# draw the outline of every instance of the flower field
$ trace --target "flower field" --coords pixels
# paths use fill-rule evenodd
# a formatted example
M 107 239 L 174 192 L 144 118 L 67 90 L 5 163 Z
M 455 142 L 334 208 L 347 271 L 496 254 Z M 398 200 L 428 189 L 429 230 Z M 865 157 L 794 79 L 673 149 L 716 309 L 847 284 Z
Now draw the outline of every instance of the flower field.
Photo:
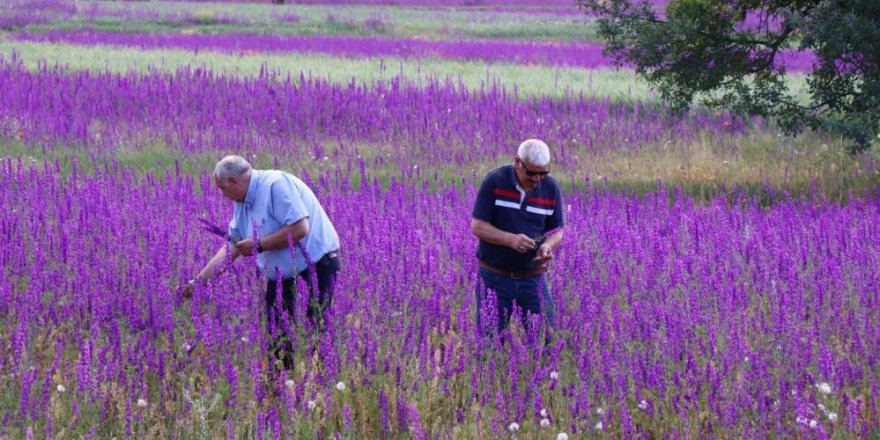
M 217 243 L 197 234 L 199 216 L 221 221 L 228 205 L 209 189 L 209 179 L 170 174 L 163 179 L 142 176 L 108 163 L 78 164 L 65 179 L 56 165 L 6 161 L 3 168 L 4 232 L 15 245 L 2 257 L 7 276 L 2 286 L 4 330 L 4 422 L 8 433 L 38 430 L 38 434 L 160 436 L 205 431 L 211 436 L 309 436 L 338 432 L 355 438 L 407 434 L 415 437 L 506 436 L 509 423 L 518 422 L 523 436 L 550 437 L 551 431 L 592 434 L 600 422 L 610 436 L 646 435 L 750 437 L 807 435 L 819 428 L 829 435 L 868 434 L 876 417 L 879 278 L 872 269 L 880 257 L 880 204 L 862 201 L 842 208 L 789 199 L 766 210 L 745 199 L 734 207 L 720 200 L 698 207 L 685 197 L 670 205 L 663 191 L 643 199 L 593 189 L 570 195 L 567 211 L 572 239 L 561 249 L 551 282 L 560 317 L 556 340 L 544 348 L 524 336 L 495 351 L 476 338 L 473 322 L 475 267 L 466 213 L 473 202 L 473 189 L 447 188 L 434 192 L 408 184 L 351 186 L 328 175 L 313 178 L 348 247 L 330 332 L 317 342 L 300 335 L 297 369 L 278 379 L 266 377 L 258 277 L 252 261 L 240 263 L 232 274 L 196 293 L 192 302 L 182 302 L 174 287 L 178 277 L 194 272 Z M 541 409 L 550 413 L 551 427 L 541 428 Z M 308 344 L 317 344 L 320 358 L 309 354 Z M 817 429 L 796 419 L 817 420 Z
M 307 5 L 159 2 L 75 2 L 47 0 L 30 9 L 0 9 L 0 235 L 7 243 L 0 255 L 0 439 L 160 438 L 165 439 L 285 439 L 868 438 L 880 435 L 880 177 L 876 153 L 858 157 L 840 155 L 841 141 L 817 133 L 784 138 L 770 122 L 697 109 L 683 116 L 671 113 L 648 92 L 613 98 L 603 85 L 556 94 L 523 93 L 525 75 L 474 82 L 464 77 L 394 73 L 373 81 L 341 68 L 335 80 L 313 72 L 329 59 L 387 64 L 430 62 L 454 70 L 463 57 L 481 69 L 524 65 L 546 78 L 614 72 L 590 38 L 568 39 L 569 26 L 591 26 L 569 2 L 490 1 L 446 3 L 430 0 L 387 2 L 363 1 L 346 9 L 331 1 Z M 242 154 L 258 167 L 291 170 L 312 187 L 340 233 L 342 267 L 326 332 L 316 334 L 305 319 L 305 294 L 297 295 L 294 369 L 278 373 L 268 366 L 262 277 L 252 258 L 243 258 L 187 299 L 179 286 L 202 268 L 223 240 L 202 231 L 202 221 L 224 226 L 233 208 L 210 182 L 213 163 L 225 154 Z M 564 186 L 565 236 L 548 277 L 555 306 L 556 324 L 545 334 L 514 324 L 506 344 L 478 336 L 476 297 L 477 262 L 469 218 L 481 177 L 493 167 L 509 162 L 520 140 L 544 138 L 553 152 L 552 172 Z M 83 59 L 77 66 L 59 64 L 49 48 L 115 56 L 123 49 L 166 56 L 181 51 L 216 54 L 202 65 L 108 66 L 100 59 Z M 283 68 L 265 65 L 250 73 L 244 63 L 266 56 L 297 60 Z M 516 35 L 515 29 L 549 29 L 544 38 Z M 596 50 L 592 63 L 550 61 L 585 59 L 579 49 Z M 423 16 L 437 13 L 446 33 Z M 338 22 L 328 23 L 326 8 L 336 7 Z M 369 17 L 379 18 L 371 35 L 363 23 Z M 275 32 L 254 32 L 273 23 L 285 27 Z M 321 57 L 302 56 L 311 43 Z

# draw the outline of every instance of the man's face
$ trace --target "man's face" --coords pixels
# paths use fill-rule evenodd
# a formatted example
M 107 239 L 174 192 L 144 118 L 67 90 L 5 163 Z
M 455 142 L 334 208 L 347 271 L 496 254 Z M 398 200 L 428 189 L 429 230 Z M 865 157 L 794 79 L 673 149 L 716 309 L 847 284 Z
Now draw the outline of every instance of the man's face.
M 535 188 L 546 175 L 550 173 L 549 165 L 539 166 L 529 163 L 519 158 L 519 156 L 515 156 L 515 172 L 518 180 L 523 189 L 528 190 Z
M 215 184 L 224 196 L 236 202 L 243 202 L 246 194 L 247 188 L 245 184 L 245 180 L 243 176 L 239 177 L 234 176 L 224 179 L 220 179 L 215 174 L 214 179 Z

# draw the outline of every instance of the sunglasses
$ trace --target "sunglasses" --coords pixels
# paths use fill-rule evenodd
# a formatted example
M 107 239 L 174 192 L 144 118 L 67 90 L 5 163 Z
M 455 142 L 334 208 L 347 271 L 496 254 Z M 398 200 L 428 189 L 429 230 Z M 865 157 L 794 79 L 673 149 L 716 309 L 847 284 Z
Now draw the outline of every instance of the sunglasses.
M 525 164 L 525 162 L 520 159 L 517 160 L 525 171 L 527 176 L 533 177 L 536 176 L 546 176 L 551 173 L 549 172 L 551 171 L 540 171 L 530 170 Z

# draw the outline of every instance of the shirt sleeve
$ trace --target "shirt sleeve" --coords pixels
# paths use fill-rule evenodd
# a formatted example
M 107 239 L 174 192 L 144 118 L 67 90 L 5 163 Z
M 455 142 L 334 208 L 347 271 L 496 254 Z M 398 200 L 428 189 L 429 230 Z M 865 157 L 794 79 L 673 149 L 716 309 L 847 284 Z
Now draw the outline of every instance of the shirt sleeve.
M 308 213 L 302 200 L 300 192 L 292 181 L 286 179 L 282 179 L 272 184 L 271 188 L 272 206 L 272 216 L 282 225 L 291 225 L 304 218 L 308 217 Z
M 486 177 L 482 182 L 478 191 L 472 215 L 473 218 L 491 223 L 495 221 L 495 208 L 493 191 L 494 185 L 490 178 Z
M 562 196 L 560 186 L 555 183 L 555 198 L 556 202 L 553 214 L 545 224 L 545 233 L 564 226 L 565 223 L 563 210 L 564 206 L 562 202 Z

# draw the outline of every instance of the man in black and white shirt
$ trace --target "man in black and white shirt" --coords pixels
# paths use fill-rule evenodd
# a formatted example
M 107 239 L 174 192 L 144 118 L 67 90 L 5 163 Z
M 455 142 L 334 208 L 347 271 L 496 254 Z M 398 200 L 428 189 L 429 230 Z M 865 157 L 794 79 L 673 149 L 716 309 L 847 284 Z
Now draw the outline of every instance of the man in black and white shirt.
M 514 303 L 523 310 L 523 324 L 528 326 L 527 313 L 542 314 L 552 323 L 553 307 L 546 281 L 545 273 L 553 257 L 553 252 L 562 240 L 564 220 L 562 209 L 560 184 L 549 174 L 550 155 L 548 146 L 540 140 L 530 139 L 521 144 L 512 164 L 504 165 L 489 172 L 481 184 L 472 214 L 472 232 L 478 238 L 479 280 L 476 291 L 478 311 L 477 324 L 481 327 L 482 304 L 488 288 L 495 292 L 497 300 L 498 331 L 507 327 Z

